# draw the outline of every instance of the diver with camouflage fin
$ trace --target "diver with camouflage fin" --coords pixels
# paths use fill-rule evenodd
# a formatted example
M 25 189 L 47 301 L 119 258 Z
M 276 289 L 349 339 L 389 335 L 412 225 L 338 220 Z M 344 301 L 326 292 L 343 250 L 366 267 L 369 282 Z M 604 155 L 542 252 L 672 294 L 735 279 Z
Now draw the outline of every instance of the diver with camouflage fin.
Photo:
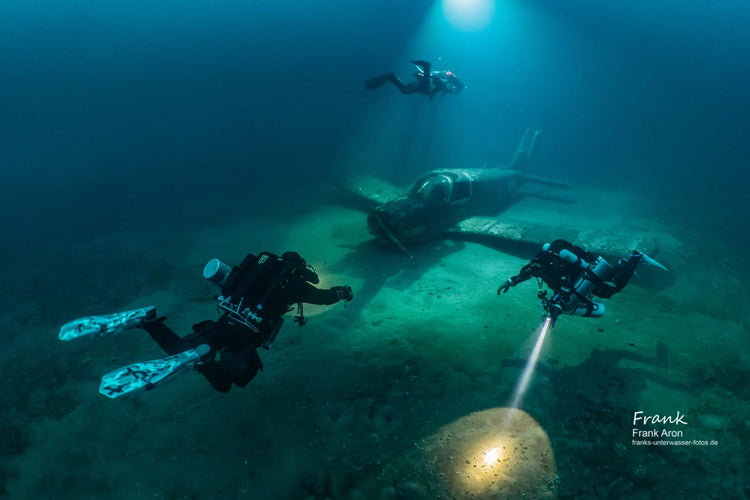
M 203 375 L 218 392 L 228 392 L 233 384 L 244 388 L 264 366 L 257 353 L 257 347 L 270 348 L 283 323 L 283 315 L 291 310 L 296 302 L 298 313 L 294 320 L 302 327 L 306 323 L 302 307 L 303 303 L 330 305 L 342 300 L 349 301 L 353 299 L 351 286 L 335 286 L 329 289 L 320 289 L 314 286 L 320 281 L 315 271 L 297 252 L 286 252 L 280 257 L 268 252 L 263 252 L 258 255 L 248 254 L 239 266 L 231 267 L 217 259 L 210 260 L 203 269 L 204 277 L 221 288 L 221 293 L 217 298 L 220 315 L 217 321 L 207 320 L 193 325 L 193 332 L 181 338 L 165 324 L 165 317 L 157 317 L 155 307 L 151 306 L 113 314 L 80 318 L 62 326 L 59 333 L 60 340 L 66 341 L 78 338 L 110 336 L 134 329 L 144 329 L 168 355 L 164 358 L 131 364 L 104 375 L 100 387 L 100 393 L 110 398 L 151 389 L 174 380 L 178 375 L 194 369 Z

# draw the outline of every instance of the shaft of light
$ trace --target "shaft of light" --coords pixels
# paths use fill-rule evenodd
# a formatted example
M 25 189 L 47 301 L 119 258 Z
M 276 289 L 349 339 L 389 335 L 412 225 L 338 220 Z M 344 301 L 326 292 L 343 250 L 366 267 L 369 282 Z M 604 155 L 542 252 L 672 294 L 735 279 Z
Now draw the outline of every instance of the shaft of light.
M 511 404 L 511 408 L 519 408 L 521 401 L 527 390 L 541 351 L 544 340 L 551 324 L 551 318 L 546 316 L 544 322 L 541 327 L 535 344 L 532 352 L 525 366 L 524 370 L 516 388 L 513 399 Z

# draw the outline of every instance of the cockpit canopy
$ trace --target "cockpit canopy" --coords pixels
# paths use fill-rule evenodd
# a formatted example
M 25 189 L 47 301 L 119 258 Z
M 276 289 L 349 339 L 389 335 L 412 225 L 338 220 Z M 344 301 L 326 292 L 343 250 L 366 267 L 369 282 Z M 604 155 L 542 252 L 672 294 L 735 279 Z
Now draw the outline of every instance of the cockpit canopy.
M 466 173 L 460 172 L 433 172 L 425 175 L 417 180 L 412 187 L 409 193 L 409 198 L 419 201 L 427 205 L 452 205 L 468 201 L 471 197 L 471 182 L 469 177 Z

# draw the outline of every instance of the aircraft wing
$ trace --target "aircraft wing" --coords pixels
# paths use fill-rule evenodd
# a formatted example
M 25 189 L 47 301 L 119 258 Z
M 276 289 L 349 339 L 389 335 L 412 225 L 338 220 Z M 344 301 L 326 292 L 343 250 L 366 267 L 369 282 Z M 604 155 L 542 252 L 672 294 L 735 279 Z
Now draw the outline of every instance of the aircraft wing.
M 632 250 L 636 249 L 654 257 L 658 252 L 658 246 L 655 239 L 648 235 L 624 231 L 611 232 L 595 229 L 578 229 L 568 226 L 556 226 L 527 221 L 510 221 L 478 216 L 466 219 L 447 232 L 451 236 L 471 236 L 477 240 L 491 244 L 493 240 L 500 244 L 510 242 L 527 244 L 540 247 L 557 239 L 564 239 L 587 250 L 599 255 L 614 257 L 627 257 Z
M 366 200 L 372 205 L 376 206 L 398 198 L 404 196 L 403 190 L 388 182 L 380 178 L 370 175 L 362 174 L 360 175 L 348 176 L 342 179 L 329 180 L 330 183 L 342 188 L 360 198 Z

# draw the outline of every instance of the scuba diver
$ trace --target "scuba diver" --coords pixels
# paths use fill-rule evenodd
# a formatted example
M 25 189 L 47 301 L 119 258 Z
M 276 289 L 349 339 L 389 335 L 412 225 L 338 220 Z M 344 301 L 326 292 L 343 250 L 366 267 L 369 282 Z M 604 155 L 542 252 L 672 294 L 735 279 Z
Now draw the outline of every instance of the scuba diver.
M 233 384 L 242 387 L 246 386 L 263 366 L 256 349 L 261 346 L 268 349 L 273 342 L 284 320 L 282 316 L 297 306 L 295 321 L 301 326 L 305 326 L 302 303 L 329 305 L 342 300 L 348 302 L 354 298 L 351 286 L 335 286 L 329 289 L 319 289 L 313 285 L 320 282 L 316 271 L 296 252 L 286 252 L 280 257 L 268 252 L 263 252 L 258 255 L 248 254 L 239 266 L 230 267 L 218 259 L 211 259 L 204 268 L 203 277 L 220 287 L 221 294 L 216 297 L 221 315 L 217 320 L 207 320 L 193 325 L 193 332 L 181 338 L 165 324 L 165 317 L 158 317 L 153 306 L 108 315 L 79 318 L 62 326 L 58 338 L 65 341 L 87 336 L 96 337 L 112 335 L 136 328 L 144 329 L 168 355 L 164 358 L 132 364 L 104 375 L 100 387 L 100 393 L 113 398 L 129 393 L 148 390 L 172 380 L 178 375 L 193 368 L 202 374 L 218 392 L 228 392 Z
M 416 81 L 406 84 L 397 77 L 392 72 L 366 80 L 364 84 L 366 89 L 371 90 L 379 87 L 389 81 L 393 83 L 399 90 L 403 94 L 421 93 L 426 95 L 432 100 L 438 93 L 447 94 L 457 94 L 467 86 L 458 79 L 454 73 L 450 71 L 431 71 L 431 64 L 426 61 L 418 61 L 411 61 L 417 68 L 417 72 L 415 73 Z
M 537 278 L 539 289 L 538 296 L 542 301 L 546 316 L 554 324 L 558 316 L 563 313 L 589 317 L 601 317 L 604 313 L 604 304 L 592 300 L 593 297 L 608 298 L 620 291 L 628 284 L 637 266 L 641 262 L 656 266 L 666 271 L 666 268 L 645 254 L 634 250 L 628 259 L 620 259 L 617 265 L 613 267 L 603 258 L 561 239 L 552 243 L 545 244 L 529 263 L 520 270 L 519 274 L 508 279 L 497 291 L 498 295 L 502 292 L 507 293 L 510 288 L 533 277 Z M 548 290 L 542 290 L 542 281 L 554 291 L 551 299 L 547 299 Z

